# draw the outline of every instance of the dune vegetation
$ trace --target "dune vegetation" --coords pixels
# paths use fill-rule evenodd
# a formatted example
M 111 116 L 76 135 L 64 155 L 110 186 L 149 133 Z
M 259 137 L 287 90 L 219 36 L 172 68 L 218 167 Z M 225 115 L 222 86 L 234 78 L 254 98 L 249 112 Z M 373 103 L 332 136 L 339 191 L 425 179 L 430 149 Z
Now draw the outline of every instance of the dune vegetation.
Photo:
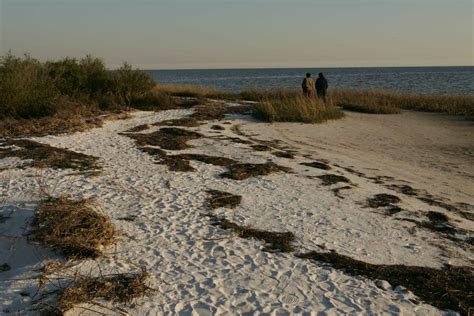
M 304 98 L 299 90 L 261 90 L 253 88 L 237 93 L 225 92 L 205 87 L 157 84 L 147 72 L 132 68 L 129 64 L 125 63 L 118 70 L 108 70 L 101 59 L 90 56 L 81 59 L 65 58 L 58 60 L 41 62 L 29 56 L 17 57 L 11 54 L 0 57 L 0 137 L 42 135 L 84 130 L 101 124 L 104 118 L 133 109 L 146 110 L 161 110 L 175 108 L 181 105 L 191 105 L 204 104 L 209 99 L 256 102 L 254 116 L 268 122 L 280 121 L 314 123 L 344 117 L 340 109 L 352 111 L 379 114 L 399 114 L 402 109 L 431 112 L 439 112 L 455 115 L 474 116 L 474 96 L 432 96 L 404 95 L 383 91 L 329 90 L 328 103 L 321 102 L 315 98 L 310 100 Z
M 116 113 L 133 108 L 142 109 L 164 109 L 174 107 L 175 104 L 171 96 L 152 91 L 156 84 L 152 78 L 145 72 L 133 68 L 126 63 L 118 69 L 113 71 L 107 69 L 101 59 L 88 56 L 79 60 L 71 58 L 66 58 L 55 61 L 41 62 L 27 55 L 19 57 L 8 54 L 0 58 L 0 137 L 15 136 L 24 136 L 82 130 L 88 126 L 100 125 L 100 117 L 106 114 Z

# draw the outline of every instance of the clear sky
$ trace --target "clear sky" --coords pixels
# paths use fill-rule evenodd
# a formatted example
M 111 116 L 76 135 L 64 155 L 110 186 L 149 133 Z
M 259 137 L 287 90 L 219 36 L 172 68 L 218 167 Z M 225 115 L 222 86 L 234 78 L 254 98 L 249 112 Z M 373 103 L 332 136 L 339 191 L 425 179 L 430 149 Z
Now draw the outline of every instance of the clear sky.
M 102 57 L 111 68 L 125 61 L 142 68 L 222 68 L 387 66 L 446 65 L 473 65 L 473 0 L 0 0 L 0 51 L 3 55 L 10 50 L 15 54 L 28 53 L 42 60 L 68 56 L 79 57 L 89 54 Z

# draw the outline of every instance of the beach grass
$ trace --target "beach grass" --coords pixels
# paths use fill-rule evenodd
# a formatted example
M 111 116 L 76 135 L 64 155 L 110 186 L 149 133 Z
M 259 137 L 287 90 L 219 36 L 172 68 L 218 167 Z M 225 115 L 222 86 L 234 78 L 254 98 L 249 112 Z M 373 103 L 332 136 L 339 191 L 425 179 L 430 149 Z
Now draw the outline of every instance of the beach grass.
M 344 117 L 344 113 L 337 107 L 333 103 L 329 101 L 325 103 L 316 99 L 309 99 L 300 95 L 295 96 L 287 95 L 288 96 L 267 98 L 255 105 L 255 109 L 254 116 L 259 119 L 268 122 L 292 122 L 315 123 L 319 123 Z
M 455 115 L 470 116 L 474 116 L 474 96 L 428 96 L 405 94 L 397 94 L 385 91 L 370 91 L 348 90 L 334 90 L 330 92 L 330 97 L 336 105 L 340 106 L 348 110 L 367 113 L 390 114 L 399 113 L 401 109 L 428 112 L 437 112 Z

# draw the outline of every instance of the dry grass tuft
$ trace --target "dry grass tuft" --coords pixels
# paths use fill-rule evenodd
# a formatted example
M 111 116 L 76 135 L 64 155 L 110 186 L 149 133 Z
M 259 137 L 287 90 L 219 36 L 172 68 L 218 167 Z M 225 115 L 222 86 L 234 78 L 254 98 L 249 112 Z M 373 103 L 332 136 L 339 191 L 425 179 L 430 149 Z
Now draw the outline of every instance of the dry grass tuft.
M 208 204 L 211 209 L 224 208 L 228 208 L 232 209 L 240 205 L 242 198 L 242 196 L 238 195 L 236 195 L 226 192 L 215 190 L 208 190 L 207 193 L 211 196 L 208 200 Z
M 77 274 L 71 282 L 67 286 L 59 288 L 55 304 L 43 304 L 42 313 L 46 315 L 65 315 L 67 312 L 76 307 L 81 308 L 80 304 L 86 304 L 90 306 L 96 305 L 102 308 L 107 307 L 97 302 L 96 299 L 101 299 L 115 303 L 125 304 L 129 304 L 140 298 L 153 295 L 156 291 L 147 285 L 150 274 L 143 269 L 142 271 L 133 273 L 116 274 L 112 275 L 95 277 L 88 276 L 84 276 Z M 87 311 L 94 311 L 88 308 Z M 109 311 L 115 311 L 113 308 Z
M 387 280 L 393 287 L 402 286 L 413 292 L 414 294 L 427 303 L 441 309 L 448 309 L 459 312 L 463 315 L 467 315 L 469 308 L 473 307 L 474 287 L 474 270 L 470 267 L 456 267 L 448 265 L 441 270 L 425 267 L 398 265 L 379 265 L 371 264 L 353 259 L 333 252 L 327 253 L 312 252 L 304 254 L 300 254 L 296 257 L 310 259 L 329 264 L 333 268 L 342 270 L 351 275 L 362 276 L 366 277 L 372 280 Z
M 264 241 L 267 245 L 261 250 L 269 252 L 290 252 L 294 251 L 294 247 L 290 244 L 295 240 L 295 235 L 290 232 L 273 232 L 256 229 L 249 227 L 245 226 L 241 226 L 226 219 L 218 219 L 214 218 L 215 222 L 212 224 L 226 230 L 230 230 L 238 234 L 239 237 L 248 239 L 253 238 Z
M 195 86 L 180 85 L 166 84 L 158 84 L 153 88 L 153 92 L 164 93 L 169 94 L 173 96 L 184 97 L 204 97 L 209 95 L 213 95 L 219 93 L 219 91 L 215 89 L 205 87 Z
M 456 115 L 474 116 L 474 96 L 435 96 L 405 95 L 397 94 L 385 91 L 368 91 L 346 90 L 335 90 L 331 92 L 331 97 L 336 105 L 342 106 L 346 109 L 362 112 L 388 114 L 399 113 L 401 109 L 413 110 L 431 112 L 438 112 Z
M 45 167 L 57 169 L 71 169 L 81 171 L 92 171 L 100 168 L 97 164 L 98 158 L 80 153 L 75 152 L 60 148 L 53 147 L 48 145 L 29 140 L 5 140 L 0 142 L 0 159 L 8 157 L 17 157 L 23 160 L 33 160 L 27 164 L 27 166 L 39 168 L 43 168 Z
M 61 97 L 54 101 L 58 104 L 58 111 L 49 116 L 38 118 L 4 117 L 0 118 L 0 137 L 19 137 L 42 136 L 65 133 L 78 132 L 84 131 L 91 128 L 101 127 L 105 117 L 101 112 L 94 109 L 79 102 L 66 97 Z
M 105 247 L 113 244 L 116 240 L 117 231 L 109 218 L 92 207 L 91 200 L 81 200 L 75 201 L 66 197 L 54 198 L 50 197 L 41 203 L 36 210 L 34 219 L 32 223 L 33 229 L 31 236 L 32 240 L 39 242 L 61 251 L 69 258 L 96 258 L 101 256 Z
M 261 102 L 255 105 L 255 109 L 254 116 L 259 119 L 268 122 L 292 122 L 315 123 L 320 123 L 329 120 L 344 118 L 344 113 L 330 102 L 323 103 L 316 99 L 309 99 L 300 95 L 295 96 L 265 99 Z
M 261 164 L 239 163 L 228 166 L 229 170 L 225 172 L 220 175 L 221 177 L 236 180 L 243 180 L 251 177 L 267 175 L 272 173 L 281 172 L 289 172 L 290 170 L 289 168 L 277 165 L 271 162 Z

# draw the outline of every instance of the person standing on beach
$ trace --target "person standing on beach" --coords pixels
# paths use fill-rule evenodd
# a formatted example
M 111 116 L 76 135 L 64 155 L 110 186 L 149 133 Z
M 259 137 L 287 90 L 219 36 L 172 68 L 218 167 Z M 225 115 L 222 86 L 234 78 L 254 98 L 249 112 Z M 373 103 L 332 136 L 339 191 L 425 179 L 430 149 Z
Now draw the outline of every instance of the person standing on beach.
M 318 98 L 321 99 L 323 99 L 324 102 L 326 102 L 326 95 L 328 87 L 328 83 L 326 79 L 323 74 L 324 73 L 319 73 L 318 78 L 316 81 L 315 86 Z
M 311 74 L 307 72 L 306 76 L 303 81 L 302 84 L 303 93 L 306 97 L 311 98 L 313 95 L 314 80 L 311 78 Z

